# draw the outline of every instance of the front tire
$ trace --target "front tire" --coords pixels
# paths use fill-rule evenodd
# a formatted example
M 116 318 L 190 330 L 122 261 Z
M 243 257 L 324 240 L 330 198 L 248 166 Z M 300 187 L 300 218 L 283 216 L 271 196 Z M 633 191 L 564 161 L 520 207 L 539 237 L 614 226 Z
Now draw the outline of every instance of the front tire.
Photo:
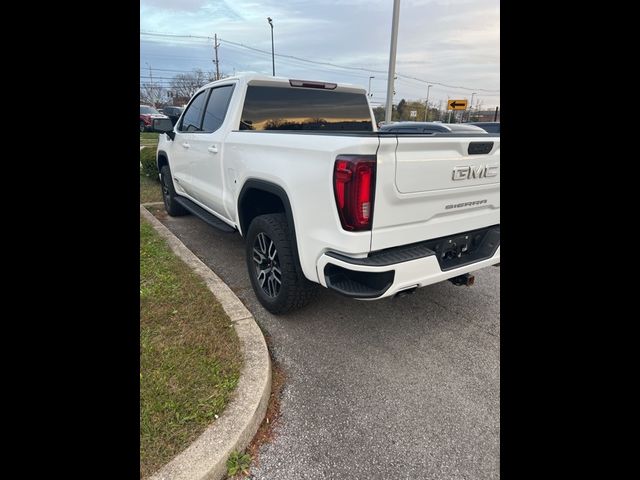
M 281 314 L 304 307 L 317 291 L 316 286 L 306 278 L 297 265 L 293 245 L 295 240 L 291 234 L 286 218 L 284 214 L 269 214 L 259 216 L 253 219 L 248 229 L 246 245 L 246 262 L 253 289 L 258 299 L 265 309 L 274 314 Z
M 183 216 L 189 213 L 182 205 L 178 204 L 175 200 L 176 195 L 170 170 L 169 165 L 164 165 L 161 169 L 161 177 L 162 193 L 165 209 L 170 216 Z

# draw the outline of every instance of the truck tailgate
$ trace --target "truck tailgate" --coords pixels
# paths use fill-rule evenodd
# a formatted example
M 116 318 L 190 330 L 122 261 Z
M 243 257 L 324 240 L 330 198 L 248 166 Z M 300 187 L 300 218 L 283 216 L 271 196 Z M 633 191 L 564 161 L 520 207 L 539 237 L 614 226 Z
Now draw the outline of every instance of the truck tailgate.
M 371 250 L 377 250 L 455 234 L 492 225 L 499 224 L 500 136 L 467 137 L 398 135 L 394 137 L 381 138 L 378 154 L 377 176 Z

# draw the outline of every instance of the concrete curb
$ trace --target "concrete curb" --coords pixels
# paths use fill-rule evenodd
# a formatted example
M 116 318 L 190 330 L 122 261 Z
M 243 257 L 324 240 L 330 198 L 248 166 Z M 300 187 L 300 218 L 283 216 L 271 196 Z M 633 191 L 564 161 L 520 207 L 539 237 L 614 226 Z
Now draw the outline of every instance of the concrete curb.
M 168 243 L 173 252 L 195 271 L 203 280 L 221 304 L 233 323 L 243 348 L 244 364 L 236 390 L 231 400 L 220 417 L 210 426 L 188 447 L 152 476 L 149 480 L 220 480 L 227 474 L 226 461 L 233 451 L 243 451 L 249 444 L 265 416 L 271 389 L 271 370 L 270 359 L 264 337 L 253 316 L 225 283 L 141 204 L 140 213 Z

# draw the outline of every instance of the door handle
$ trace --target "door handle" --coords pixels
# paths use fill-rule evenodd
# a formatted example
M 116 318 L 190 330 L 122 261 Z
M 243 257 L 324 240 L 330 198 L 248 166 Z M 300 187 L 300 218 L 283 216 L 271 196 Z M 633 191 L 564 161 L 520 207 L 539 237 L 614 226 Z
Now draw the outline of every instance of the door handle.
M 190 144 L 189 144 L 185 142 L 181 144 L 183 145 L 182 146 L 187 149 L 191 148 L 190 147 Z
M 208 151 L 212 153 L 216 154 L 218 153 L 218 149 L 216 145 L 213 145 L 208 147 Z

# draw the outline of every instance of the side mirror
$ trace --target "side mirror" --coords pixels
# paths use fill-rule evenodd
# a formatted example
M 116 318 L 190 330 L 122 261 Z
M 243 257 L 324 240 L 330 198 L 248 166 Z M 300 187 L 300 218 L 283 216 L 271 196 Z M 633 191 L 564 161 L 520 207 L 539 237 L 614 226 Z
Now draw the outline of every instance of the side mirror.
M 169 118 L 153 118 L 152 121 L 152 131 L 162 133 L 166 133 L 172 141 L 175 136 L 173 129 L 173 124 Z

